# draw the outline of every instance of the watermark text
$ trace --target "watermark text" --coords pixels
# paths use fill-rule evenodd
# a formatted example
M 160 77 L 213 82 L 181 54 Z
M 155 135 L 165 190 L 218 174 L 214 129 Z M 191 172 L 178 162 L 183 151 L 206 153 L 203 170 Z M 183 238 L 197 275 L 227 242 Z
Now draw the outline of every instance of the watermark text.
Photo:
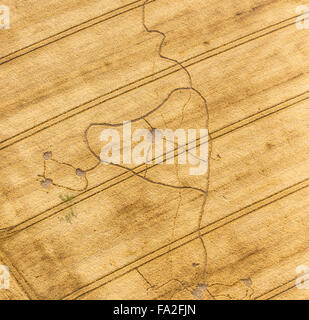
M 296 13 L 299 14 L 299 15 L 296 20 L 296 26 L 298 30 L 309 29 L 309 7 L 304 5 L 301 5 L 296 8 Z
M 0 5 L 0 29 L 9 29 L 10 27 L 10 11 L 9 7 L 8 7 L 4 5 Z
M 8 290 L 10 286 L 10 277 L 9 268 L 7 266 L 1 265 L 0 266 L 0 290 L 3 289 L 4 289 Z
M 102 163 L 109 164 L 128 165 L 133 164 L 137 165 L 146 164 L 176 164 L 183 165 L 190 164 L 189 175 L 204 175 L 208 170 L 208 129 L 187 129 L 189 130 L 181 129 L 174 130 L 170 129 L 136 129 L 132 131 L 132 123 L 129 121 L 124 121 L 122 126 L 118 128 L 114 128 L 104 129 L 101 133 L 100 140 L 106 144 L 101 148 L 100 158 Z M 177 151 L 177 161 L 175 158 L 175 151 Z M 196 145 L 199 139 L 199 146 Z

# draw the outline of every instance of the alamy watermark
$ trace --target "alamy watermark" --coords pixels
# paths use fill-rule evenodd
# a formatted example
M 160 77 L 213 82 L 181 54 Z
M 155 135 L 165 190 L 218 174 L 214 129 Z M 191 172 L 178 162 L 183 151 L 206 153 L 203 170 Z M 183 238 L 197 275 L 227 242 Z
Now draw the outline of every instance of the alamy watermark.
M 10 286 L 10 277 L 9 268 L 7 266 L 1 265 L 0 266 L 0 290 L 2 289 L 6 289 L 8 290 Z
M 208 169 L 208 129 L 187 129 L 189 130 L 181 129 L 174 130 L 170 129 L 137 129 L 132 132 L 132 125 L 131 121 L 124 121 L 122 126 L 105 129 L 101 132 L 100 140 L 106 143 L 101 150 L 100 157 L 102 163 L 109 164 L 128 165 L 133 164 L 137 165 L 146 164 L 175 164 L 175 148 L 177 151 L 177 163 L 180 165 L 190 164 L 189 175 L 204 175 Z M 177 148 L 174 147 L 177 139 Z M 198 138 L 200 146 L 197 147 Z
M 10 11 L 9 7 L 8 7 L 4 5 L 0 5 L 0 29 L 9 29 L 10 27 Z
M 296 272 L 298 275 L 298 277 L 296 279 L 296 287 L 301 290 L 309 290 L 309 269 L 308 267 L 304 265 L 301 265 L 296 268 Z
M 309 7 L 304 5 L 301 5 L 296 8 L 296 13 L 299 14 L 299 15 L 296 20 L 296 26 L 298 30 L 309 29 Z

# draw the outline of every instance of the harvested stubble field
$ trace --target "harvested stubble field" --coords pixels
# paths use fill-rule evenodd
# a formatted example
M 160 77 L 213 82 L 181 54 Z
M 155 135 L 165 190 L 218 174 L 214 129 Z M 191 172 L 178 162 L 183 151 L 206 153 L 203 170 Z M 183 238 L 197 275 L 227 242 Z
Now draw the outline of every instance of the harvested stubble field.
M 297 267 L 309 265 L 309 40 L 309 29 L 297 27 L 297 6 L 309 4 L 306 0 L 149 0 L 49 0 L 0 0 L 10 11 L 10 29 L 0 29 L 0 207 L 0 265 L 8 266 L 10 273 L 10 290 L 0 290 L 0 299 L 309 299 L 309 291 L 296 288 Z M 189 175 L 191 164 L 163 164 L 149 163 L 125 165 L 106 165 L 99 157 L 102 146 L 100 135 L 103 129 L 117 126 L 122 131 L 124 121 L 130 121 L 133 129 L 199 129 L 208 129 L 209 135 L 198 138 L 198 150 L 207 143 L 208 149 L 207 171 L 199 175 Z M 175 161 L 181 156 L 175 145 Z

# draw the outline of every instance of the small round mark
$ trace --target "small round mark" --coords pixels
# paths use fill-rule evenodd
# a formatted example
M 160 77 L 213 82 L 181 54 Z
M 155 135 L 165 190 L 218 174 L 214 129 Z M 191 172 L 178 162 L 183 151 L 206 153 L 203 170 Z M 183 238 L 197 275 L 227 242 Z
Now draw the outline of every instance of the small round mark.
M 52 152 L 48 151 L 50 152 L 46 152 L 43 154 L 43 158 L 46 160 L 50 160 L 52 157 Z
M 208 285 L 206 284 L 198 284 L 194 290 L 193 289 L 191 293 L 196 300 L 200 300 L 204 297 L 203 296 L 207 289 Z
M 50 179 L 46 179 L 43 181 L 41 181 L 41 186 L 45 189 L 49 189 L 53 181 Z
M 251 288 L 252 282 L 251 278 L 250 277 L 246 279 L 241 279 L 242 282 L 249 288 Z
M 80 177 L 85 177 L 86 173 L 81 169 L 79 168 L 77 169 L 76 170 L 76 175 Z

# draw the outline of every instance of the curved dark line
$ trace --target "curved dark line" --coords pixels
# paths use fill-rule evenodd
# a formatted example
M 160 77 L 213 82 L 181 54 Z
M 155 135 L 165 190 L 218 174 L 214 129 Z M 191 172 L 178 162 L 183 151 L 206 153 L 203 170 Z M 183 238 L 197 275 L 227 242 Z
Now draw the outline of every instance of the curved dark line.
M 161 58 L 176 63 L 186 74 L 188 78 L 189 82 L 189 87 L 183 87 L 177 88 L 171 91 L 167 97 L 155 108 L 149 112 L 138 118 L 131 120 L 131 122 L 136 122 L 145 118 L 153 113 L 163 106 L 169 99 L 174 93 L 180 90 L 192 90 L 200 96 L 203 101 L 205 109 L 206 115 L 206 128 L 209 129 L 209 114 L 208 109 L 207 102 L 205 98 L 200 91 L 193 87 L 192 77 L 188 70 L 182 65 L 182 63 L 174 59 L 167 57 L 162 54 L 162 48 L 164 43 L 166 39 L 166 35 L 161 31 L 148 28 L 145 21 L 145 6 L 150 1 L 146 0 L 145 1 L 142 8 L 142 23 L 145 30 L 149 33 L 155 33 L 161 35 L 162 37 L 158 52 Z M 150 183 L 151 183 L 167 187 L 171 187 L 177 189 L 190 189 L 202 192 L 204 195 L 204 197 L 198 221 L 198 227 L 199 239 L 200 239 L 205 257 L 203 272 L 203 283 L 205 283 L 206 279 L 207 253 L 206 246 L 200 232 L 203 216 L 205 209 L 208 194 L 210 173 L 210 161 L 208 161 L 208 168 L 206 178 L 206 190 L 204 190 L 197 188 L 185 186 L 181 187 L 174 186 L 159 182 L 154 181 L 143 176 L 141 176 L 133 170 L 119 164 L 109 163 L 112 165 L 129 171 L 135 175 L 141 178 Z M 108 123 L 91 123 L 86 129 L 84 133 L 84 140 L 88 149 L 93 156 L 100 161 L 100 157 L 91 149 L 88 139 L 88 133 L 91 127 L 96 126 L 103 126 L 118 127 L 123 126 L 123 123 L 112 124 Z M 211 154 L 212 144 L 211 138 L 209 140 L 208 157 L 209 159 Z M 89 172 L 89 170 L 85 170 L 85 172 Z

